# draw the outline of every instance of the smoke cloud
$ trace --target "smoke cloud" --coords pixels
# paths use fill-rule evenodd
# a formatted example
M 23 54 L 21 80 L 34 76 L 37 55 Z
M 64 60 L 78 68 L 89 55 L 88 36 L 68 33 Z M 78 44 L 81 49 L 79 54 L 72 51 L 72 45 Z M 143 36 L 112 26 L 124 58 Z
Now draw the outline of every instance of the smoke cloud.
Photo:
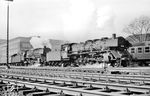
M 37 37 L 32 37 L 30 41 L 30 42 L 33 47 L 33 49 L 40 48 L 44 48 L 45 45 L 46 47 L 51 49 L 52 47 L 49 41 L 50 40 L 45 38 L 39 37 L 41 38 Z

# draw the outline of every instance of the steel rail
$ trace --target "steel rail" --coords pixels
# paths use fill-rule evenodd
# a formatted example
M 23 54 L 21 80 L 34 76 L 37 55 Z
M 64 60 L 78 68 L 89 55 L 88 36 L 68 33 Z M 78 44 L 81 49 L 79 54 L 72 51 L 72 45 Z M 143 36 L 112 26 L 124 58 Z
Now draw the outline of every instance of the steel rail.
M 40 67 L 36 68 L 26 67 L 20 66 L 22 67 L 18 67 L 10 66 L 14 69 L 28 69 L 37 70 L 35 69 L 42 70 L 50 70 L 55 71 L 53 70 L 60 71 L 72 71 L 73 72 L 74 71 L 79 72 L 77 71 L 83 72 L 87 72 L 96 73 L 104 70 L 102 69 L 104 68 L 86 68 L 72 67 L 63 67 L 65 68 L 57 67 Z M 132 68 L 128 67 L 128 68 L 123 67 L 125 68 L 120 68 L 116 67 L 118 68 L 108 68 L 108 70 L 113 71 L 115 71 L 126 72 L 126 71 L 131 73 L 134 72 L 132 73 L 138 72 L 139 73 L 148 72 L 150 75 L 150 70 L 149 72 L 150 67 L 140 67 L 136 68 L 130 67 Z M 0 66 L 1 69 L 4 69 L 5 67 Z
M 53 73 L 49 73 L 49 76 L 51 74 L 52 75 L 60 77 L 62 76 L 67 77 L 67 76 L 79 78 L 83 78 L 84 80 L 84 78 L 89 79 L 94 79 L 98 80 L 102 79 L 100 80 L 104 79 L 103 80 L 107 79 L 108 80 L 116 80 L 114 81 L 128 80 L 130 82 L 139 82 L 142 83 L 140 82 L 146 83 L 150 83 L 150 79 L 146 79 L 146 77 L 142 75 L 142 76 L 137 75 L 139 76 L 129 75 L 130 76 L 126 75 L 106 75 L 102 74 L 104 75 L 96 74 L 98 75 L 92 74 L 86 74 L 72 73 L 74 74 L 70 73 L 72 74 L 68 73 L 62 73 L 58 74 L 57 72 Z M 45 73 L 47 73 L 46 71 Z
M 109 78 L 113 78 L 114 77 L 119 79 L 123 78 L 132 77 L 133 79 L 136 78 L 134 79 L 139 78 L 138 81 L 140 78 L 143 79 L 150 78 L 150 76 L 140 75 L 117 75 L 119 74 L 115 75 L 111 74 L 112 75 L 108 74 L 98 74 L 94 73 L 96 74 L 92 73 L 77 73 L 73 72 L 75 73 L 66 72 L 62 73 L 63 72 L 51 72 L 52 74 L 61 75 L 66 75 L 64 74 L 75 76 L 79 76 L 92 77 L 98 77 L 96 78 L 101 77 L 106 78 L 104 77 Z M 48 72 L 47 71 L 47 73 L 48 73 Z

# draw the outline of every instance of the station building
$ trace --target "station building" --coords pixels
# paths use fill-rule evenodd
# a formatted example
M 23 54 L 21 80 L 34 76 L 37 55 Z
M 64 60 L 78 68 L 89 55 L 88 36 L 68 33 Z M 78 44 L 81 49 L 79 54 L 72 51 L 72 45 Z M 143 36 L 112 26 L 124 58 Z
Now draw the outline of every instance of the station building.
M 11 60 L 11 58 L 10 58 L 12 55 L 20 53 L 21 55 L 21 51 L 22 52 L 26 50 L 28 50 L 32 48 L 32 46 L 29 41 L 30 41 L 31 38 L 27 37 L 16 37 L 18 38 L 10 39 L 9 42 L 9 63 Z M 7 59 L 6 58 L 7 46 L 7 42 L 6 41 L 1 43 L 0 44 L 0 63 L 5 63 Z

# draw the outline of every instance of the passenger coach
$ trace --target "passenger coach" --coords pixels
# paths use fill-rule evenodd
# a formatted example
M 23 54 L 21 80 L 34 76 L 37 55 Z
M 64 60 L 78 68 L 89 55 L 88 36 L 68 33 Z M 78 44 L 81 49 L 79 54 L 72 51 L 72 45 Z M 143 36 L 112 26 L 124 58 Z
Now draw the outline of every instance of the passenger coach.
M 146 42 L 142 42 L 134 44 L 133 46 L 129 48 L 129 51 L 131 55 L 134 62 L 141 66 L 148 66 L 149 63 L 150 65 L 150 41 L 144 41 Z

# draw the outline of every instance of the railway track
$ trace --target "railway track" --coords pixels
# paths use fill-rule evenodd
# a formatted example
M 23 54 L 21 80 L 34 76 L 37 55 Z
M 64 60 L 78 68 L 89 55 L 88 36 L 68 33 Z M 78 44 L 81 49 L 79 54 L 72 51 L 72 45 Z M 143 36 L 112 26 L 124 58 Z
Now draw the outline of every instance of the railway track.
M 26 70 L 26 72 L 23 70 L 18 70 L 20 71 L 14 70 L 16 71 L 12 70 L 14 71 L 8 70 L 7 71 L 5 70 L 1 71 L 5 73 L 21 74 L 30 75 L 41 76 L 54 77 L 69 78 L 78 78 L 83 79 L 96 81 L 100 80 L 115 81 L 117 82 L 118 80 L 118 82 L 123 81 L 135 83 L 139 83 L 143 84 L 145 83 L 150 84 L 150 76 L 148 75 L 127 75 L 129 74 L 125 75 L 120 75 L 106 74 L 92 73 L 88 73 L 72 72 L 65 72 L 47 71 L 49 70 L 45 71 L 41 71 L 37 70 L 39 71 L 31 70 L 33 71 Z
M 40 70 L 38 71 L 43 70 L 55 71 L 60 72 L 74 72 L 89 73 L 103 73 L 104 71 L 104 69 L 102 68 L 87 68 L 73 67 L 67 68 L 69 67 L 60 68 L 62 67 L 39 67 L 35 68 L 29 67 L 17 66 L 19 67 L 15 66 L 11 66 L 12 70 L 13 69 L 19 70 L 17 69 L 26 70 Z M 136 67 L 138 68 L 134 67 L 128 67 L 118 68 L 110 67 L 109 69 L 108 67 L 108 72 L 110 73 L 116 71 L 118 71 L 118 73 L 123 74 L 125 73 L 126 75 L 126 73 L 134 75 L 150 75 L 150 67 Z M 0 69 L 5 69 L 5 68 L 4 66 L 0 66 Z
M 98 81 L 100 82 L 95 82 L 88 80 L 88 81 L 86 79 L 86 81 L 81 79 L 71 78 L 66 79 L 68 78 L 62 78 L 64 79 L 60 78 L 45 77 L 31 76 L 21 75 L 7 74 L 0 74 L 0 75 L 5 77 L 6 76 L 12 79 L 15 78 L 19 79 L 23 79 L 24 81 L 25 78 L 29 80 L 36 80 L 37 82 L 37 79 L 42 80 L 46 82 L 47 81 L 56 81 L 71 82 L 75 82 L 83 84 L 87 84 L 87 81 L 88 83 L 90 85 L 99 85 L 103 86 L 101 85 L 111 86 L 115 85 L 116 86 L 121 86 L 121 87 L 125 85 L 117 84 L 115 84 L 119 82 L 114 83 L 108 82 L 101 82 L 101 80 Z M 135 88 L 144 89 L 146 87 L 148 86 L 144 86 L 144 88 L 140 86 L 136 86 Z M 133 87 L 133 84 L 132 86 L 130 81 L 130 85 L 126 86 L 128 85 L 125 86 L 129 87 Z M 124 80 L 124 81 L 128 82 L 125 80 Z
M 44 89 L 43 91 L 47 89 L 51 90 L 54 93 L 60 93 L 63 89 L 64 94 L 68 94 L 72 96 L 73 94 L 77 94 L 75 96 L 112 96 L 121 96 L 135 94 L 135 96 L 139 95 L 146 96 L 149 94 L 150 86 L 139 86 L 131 84 L 132 83 L 127 81 L 128 80 L 120 79 L 120 81 L 126 82 L 126 84 L 121 84 L 109 82 L 107 78 L 104 81 L 106 82 L 101 82 L 100 78 L 96 81 L 94 83 L 92 79 L 88 79 L 88 81 L 86 77 L 86 80 L 82 78 L 83 79 L 79 78 L 75 77 L 75 76 L 67 78 L 63 78 L 59 76 L 51 77 L 43 76 L 36 76 L 32 74 L 32 75 L 15 74 L 1 73 L 0 76 L 1 76 L 0 80 L 6 83 L 16 84 L 20 86 L 26 86 L 27 88 L 31 88 L 35 87 L 39 90 Z M 112 78 L 115 79 L 114 81 L 118 80 L 118 78 Z M 41 83 L 42 81 L 42 84 L 46 84 L 46 86 L 41 85 Z M 49 87 L 47 86 L 52 86 L 53 84 L 53 88 Z M 146 82 L 145 78 L 143 81 Z M 36 96 L 40 96 L 42 95 L 38 95 Z M 147 81 L 149 81 L 148 78 Z M 68 89 L 68 85 L 69 87 L 69 89 Z M 128 85 L 127 82 L 129 83 Z M 58 91 L 53 91 L 56 90 Z M 86 91 L 89 90 L 91 91 Z M 36 91 L 35 94 L 37 93 Z M 86 93 L 89 92 L 91 93 Z M 110 79 L 109 81 L 111 81 Z M 136 79 L 135 81 L 137 81 Z M 38 85 L 39 83 L 40 85 Z M 61 89 L 60 87 L 61 85 Z M 132 81 L 133 83 L 133 80 Z M 66 88 L 67 86 L 67 89 Z
M 28 88 L 35 89 L 35 88 L 39 90 L 43 90 L 42 92 L 49 90 L 49 91 L 57 94 L 61 92 L 64 94 L 71 96 L 125 96 L 133 94 L 136 96 L 139 95 L 148 95 L 150 87 L 148 86 L 140 86 L 126 85 L 118 84 L 106 83 L 96 82 L 86 81 L 70 79 L 51 78 L 36 77 L 32 76 L 15 75 L 1 74 L 1 79 L 0 77 L 1 82 L 12 84 L 16 84 L 18 86 L 24 86 Z M 47 94 L 47 92 L 44 93 Z M 32 94 L 32 91 L 31 92 Z M 37 94 L 37 91 L 36 92 Z
M 72 69 L 68 70 L 60 68 L 56 69 L 51 68 L 51 70 L 42 68 L 13 68 L 8 70 L 2 69 L 0 71 L 0 79 L 2 83 L 7 84 L 15 85 L 19 86 L 18 91 L 19 89 L 20 94 L 24 94 L 28 93 L 28 95 L 21 95 L 24 96 L 130 96 L 128 95 L 133 96 L 131 95 L 138 96 L 149 96 L 150 94 L 150 76 L 146 74 L 141 74 L 141 70 L 139 74 L 115 74 L 96 72 L 96 73 L 89 71 L 84 71 Z
M 120 76 L 116 77 L 118 76 L 106 76 L 108 75 L 104 76 L 106 75 L 100 76 L 102 75 L 96 76 L 92 76 L 94 75 L 90 76 L 89 75 L 87 76 L 88 75 L 74 74 L 76 75 L 72 74 L 67 75 L 69 74 L 58 74 L 54 73 L 56 74 L 52 74 L 50 75 L 49 73 L 49 76 L 45 75 L 40 75 L 44 77 L 55 78 L 53 77 L 57 78 L 55 77 L 60 78 L 65 78 L 72 79 L 70 78 L 75 79 L 81 79 L 85 81 L 91 81 L 95 82 L 97 81 L 112 82 L 119 83 L 123 83 L 123 82 L 127 84 L 130 83 L 130 84 L 132 83 L 138 85 L 150 85 L 150 78 L 145 79 L 144 77 L 143 79 L 141 75 L 140 78 L 135 78 L 135 77 L 134 75 L 131 79 L 131 75 L 128 79 L 128 75 L 127 77 L 123 76 L 124 77 Z M 39 76 L 37 75 L 29 75 L 32 76 Z M 23 75 L 26 76 L 30 76 L 28 75 Z M 24 74 L 20 74 L 18 75 L 22 75 Z M 10 76 L 14 76 L 16 75 L 12 75 Z M 3 75 L 2 73 L 1 75 Z M 16 76 L 18 76 L 17 74 Z M 139 77 L 138 75 L 137 77 Z

